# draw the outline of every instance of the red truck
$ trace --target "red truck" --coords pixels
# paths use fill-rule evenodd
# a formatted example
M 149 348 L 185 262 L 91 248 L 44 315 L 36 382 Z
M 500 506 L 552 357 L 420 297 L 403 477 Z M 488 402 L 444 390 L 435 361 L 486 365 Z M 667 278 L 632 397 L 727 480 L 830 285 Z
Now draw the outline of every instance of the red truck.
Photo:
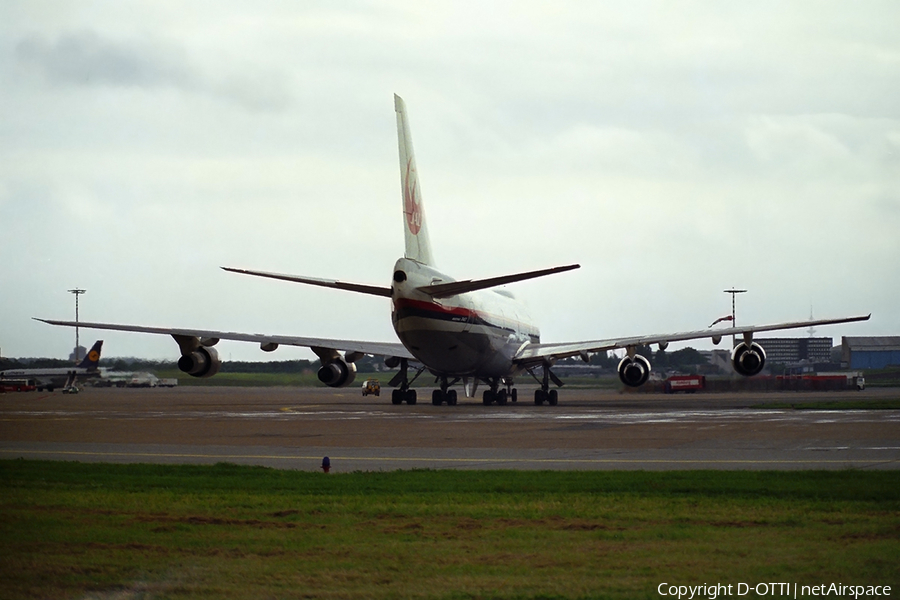
M 665 393 L 673 393 L 682 392 L 692 393 L 705 388 L 705 377 L 701 375 L 681 375 L 677 376 L 672 376 L 665 380 Z
M 35 379 L 11 379 L 0 379 L 0 393 L 5 392 L 11 392 L 34 391 L 37 389 Z

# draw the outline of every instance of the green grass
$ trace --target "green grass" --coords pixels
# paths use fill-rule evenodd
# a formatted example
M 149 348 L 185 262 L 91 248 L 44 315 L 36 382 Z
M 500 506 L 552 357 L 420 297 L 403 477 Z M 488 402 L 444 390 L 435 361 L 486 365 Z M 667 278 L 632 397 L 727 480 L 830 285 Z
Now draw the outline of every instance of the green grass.
M 897 584 L 900 571 L 900 490 L 895 472 L 608 472 L 408 471 L 325 475 L 222 464 L 214 466 L 97 465 L 16 460 L 0 462 L 0 545 L 0 597 L 11 599 L 85 597 L 240 598 L 655 598 L 658 583 L 789 581 L 815 585 L 832 581 Z

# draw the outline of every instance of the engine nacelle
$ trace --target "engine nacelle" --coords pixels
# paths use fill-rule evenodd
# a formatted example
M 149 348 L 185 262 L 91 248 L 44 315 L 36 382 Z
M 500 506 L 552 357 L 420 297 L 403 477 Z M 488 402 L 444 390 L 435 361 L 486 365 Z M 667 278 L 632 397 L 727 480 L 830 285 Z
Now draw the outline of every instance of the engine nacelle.
M 352 362 L 347 362 L 341 358 L 337 358 L 332 362 L 322 365 L 317 374 L 318 379 L 327 386 L 332 387 L 345 387 L 353 383 L 357 372 L 356 365 Z
M 617 368 L 620 379 L 624 384 L 633 387 L 638 387 L 644 384 L 649 378 L 651 367 L 650 362 L 641 355 L 637 354 L 632 358 L 626 356 L 621 360 Z
M 731 359 L 735 370 L 740 374 L 744 376 L 751 376 L 756 375 L 761 372 L 765 364 L 766 356 L 764 349 L 758 344 L 752 341 L 748 346 L 746 342 L 742 342 L 734 348 Z
M 189 354 L 182 355 L 178 362 L 178 368 L 182 371 L 192 376 L 202 378 L 207 378 L 216 374 L 219 370 L 221 363 L 216 350 L 212 347 L 200 346 L 195 351 Z

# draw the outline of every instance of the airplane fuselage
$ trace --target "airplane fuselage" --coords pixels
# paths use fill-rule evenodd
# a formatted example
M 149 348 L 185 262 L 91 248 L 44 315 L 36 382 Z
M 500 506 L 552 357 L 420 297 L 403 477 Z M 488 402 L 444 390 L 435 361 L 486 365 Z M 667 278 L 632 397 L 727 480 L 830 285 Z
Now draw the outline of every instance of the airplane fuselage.
M 525 344 L 540 342 L 540 333 L 524 306 L 504 289 L 480 290 L 444 298 L 435 298 L 416 289 L 421 287 L 452 282 L 453 278 L 432 267 L 402 257 L 395 264 L 392 285 L 392 323 L 398 337 L 407 349 L 424 365 L 434 372 L 448 375 L 497 378 L 512 376 L 518 371 L 512 358 Z
M 81 379 L 93 376 L 99 376 L 100 372 L 95 369 L 89 369 L 81 367 L 72 367 L 70 368 L 51 368 L 29 369 L 11 369 L 0 372 L 0 380 L 7 379 L 29 378 L 37 380 L 42 387 L 45 386 L 62 387 L 70 379 L 78 378 Z

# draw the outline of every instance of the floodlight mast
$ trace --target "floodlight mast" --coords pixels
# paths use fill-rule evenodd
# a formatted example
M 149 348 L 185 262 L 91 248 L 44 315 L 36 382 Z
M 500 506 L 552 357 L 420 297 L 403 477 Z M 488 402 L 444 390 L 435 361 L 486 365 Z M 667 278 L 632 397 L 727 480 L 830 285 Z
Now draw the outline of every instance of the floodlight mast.
M 728 290 L 725 290 L 722 292 L 731 294 L 732 298 L 732 328 L 737 326 L 736 320 L 735 301 L 735 296 L 740 293 L 745 293 L 749 290 L 737 289 L 733 288 Z M 736 337 L 737 336 L 733 335 L 733 349 L 736 345 Z
M 74 355 L 74 361 L 76 365 L 80 362 L 78 353 L 80 345 L 79 340 L 79 329 L 78 325 L 79 319 L 79 296 L 87 292 L 83 289 L 75 288 L 67 291 L 75 295 L 75 323 L 76 341 Z

